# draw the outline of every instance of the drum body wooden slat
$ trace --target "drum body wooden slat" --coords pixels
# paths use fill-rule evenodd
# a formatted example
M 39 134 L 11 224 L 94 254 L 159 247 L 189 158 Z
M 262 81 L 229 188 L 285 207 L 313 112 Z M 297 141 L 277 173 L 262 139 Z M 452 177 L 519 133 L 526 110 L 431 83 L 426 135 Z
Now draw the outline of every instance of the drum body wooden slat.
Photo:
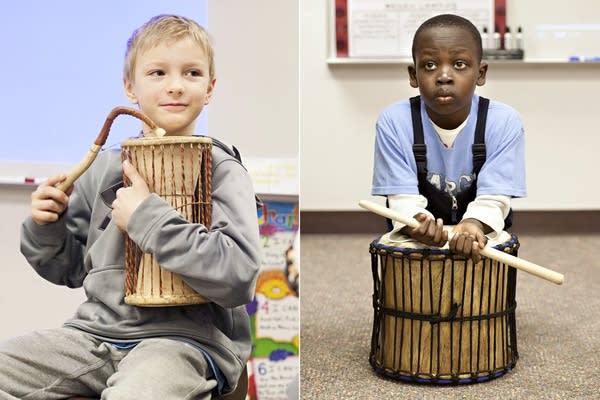
M 475 265 L 469 260 L 452 254 L 447 250 L 423 248 L 413 249 L 390 246 L 375 240 L 370 247 L 374 285 L 374 322 L 370 358 L 373 368 L 380 374 L 396 379 L 419 382 L 440 383 L 467 383 L 483 381 L 497 377 L 514 367 L 518 357 L 516 345 L 515 304 L 516 269 L 486 258 Z M 519 245 L 516 236 L 512 235 L 507 242 L 497 247 L 515 255 Z
M 121 159 L 127 159 L 134 165 L 149 187 L 150 191 L 157 194 L 182 214 L 186 220 L 210 226 L 211 210 L 211 171 L 212 159 L 211 152 L 212 142 L 210 138 L 186 136 L 180 137 L 166 137 L 156 138 L 144 138 L 128 140 L 122 143 Z M 152 254 L 142 252 L 134 242 L 127 237 L 125 244 L 125 273 L 126 277 L 125 303 L 141 306 L 172 306 L 204 303 L 208 301 L 186 284 L 180 276 L 160 266 Z M 129 184 L 124 176 L 124 184 Z

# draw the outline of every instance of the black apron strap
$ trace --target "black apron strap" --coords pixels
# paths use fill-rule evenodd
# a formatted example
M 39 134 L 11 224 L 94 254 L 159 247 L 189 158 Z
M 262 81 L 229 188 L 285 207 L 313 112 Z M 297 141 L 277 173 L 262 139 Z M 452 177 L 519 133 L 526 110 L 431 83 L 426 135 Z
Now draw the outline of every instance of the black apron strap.
M 424 136 L 420 105 L 420 96 L 411 97 L 410 100 L 412 121 L 414 138 L 413 151 L 417 167 L 418 174 L 426 174 L 427 172 L 426 146 L 424 143 Z
M 489 104 L 489 99 L 482 97 L 479 98 L 477 120 L 475 130 L 474 144 L 472 145 L 473 165 L 473 172 L 476 177 L 485 162 L 486 158 L 485 129 Z
M 475 176 L 475 184 L 477 181 L 477 177 L 482 167 L 486 160 L 485 129 L 489 105 L 489 99 L 480 96 L 479 100 L 477 121 L 475 131 L 474 145 L 472 145 L 473 163 L 473 173 Z M 504 222 L 505 224 L 504 229 L 509 229 L 512 225 L 513 212 L 511 208 Z

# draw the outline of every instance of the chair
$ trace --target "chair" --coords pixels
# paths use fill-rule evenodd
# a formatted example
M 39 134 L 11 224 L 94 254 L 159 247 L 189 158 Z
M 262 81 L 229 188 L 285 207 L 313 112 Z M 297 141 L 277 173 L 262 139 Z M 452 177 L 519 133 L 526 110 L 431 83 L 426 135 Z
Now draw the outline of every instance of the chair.
M 245 400 L 246 398 L 248 387 L 248 379 L 247 368 L 244 368 L 241 375 L 236 388 L 233 392 L 215 398 L 212 400 Z M 81 397 L 72 397 L 66 400 L 99 400 L 95 398 Z

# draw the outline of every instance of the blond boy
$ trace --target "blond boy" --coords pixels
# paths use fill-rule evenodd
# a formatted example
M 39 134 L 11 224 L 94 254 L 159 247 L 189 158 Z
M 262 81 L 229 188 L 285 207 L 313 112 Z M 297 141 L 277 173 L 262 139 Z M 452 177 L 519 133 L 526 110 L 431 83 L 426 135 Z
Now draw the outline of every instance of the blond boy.
M 90 169 L 65 194 L 54 187 L 66 176 L 51 177 L 32 194 L 31 214 L 22 225 L 21 251 L 37 273 L 49 281 L 70 287 L 84 287 L 87 299 L 62 327 L 28 334 L 0 344 L 0 399 L 61 399 L 76 395 L 93 396 L 108 400 L 140 398 L 147 399 L 210 399 L 213 394 L 232 391 L 251 352 L 249 320 L 244 305 L 252 299 L 259 265 L 260 249 L 254 192 L 247 172 L 227 148 L 213 146 L 213 205 L 212 226 L 190 223 L 158 195 L 149 192 L 147 185 L 132 165 L 120 162 L 119 152 L 107 151 L 100 154 Z M 124 86 L 126 97 L 170 135 L 194 135 L 197 117 L 211 98 L 215 84 L 213 52 L 207 33 L 194 21 L 180 16 L 161 15 L 153 18 L 134 32 L 127 45 L 124 73 Z M 174 307 L 136 307 L 124 303 L 124 234 L 128 236 L 146 252 L 153 253 L 162 266 L 182 276 L 186 283 L 210 300 L 209 304 Z M 120 189 L 123 172 L 130 178 L 132 186 Z

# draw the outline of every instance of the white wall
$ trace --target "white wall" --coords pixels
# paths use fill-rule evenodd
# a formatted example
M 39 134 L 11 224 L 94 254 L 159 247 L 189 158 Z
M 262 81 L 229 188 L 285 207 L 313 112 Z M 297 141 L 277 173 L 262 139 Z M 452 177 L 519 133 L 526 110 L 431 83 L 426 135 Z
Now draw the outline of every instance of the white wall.
M 228 0 L 208 0 L 209 30 L 214 39 L 217 81 L 214 97 L 210 105 L 208 123 L 211 134 L 222 138 L 237 146 L 243 154 L 261 157 L 266 156 L 297 157 L 298 153 L 299 90 L 298 79 L 298 2 L 293 0 L 256 0 L 250 1 Z
M 63 287 L 59 287 L 44 280 L 37 275 L 20 254 L 19 247 L 19 230 L 21 222 L 29 214 L 29 199 L 32 189 L 6 186 L 0 186 L 0 214 L 2 218 L 2 228 L 0 232 L 0 252 L 2 256 L 0 286 L 0 311 L 3 317 L 0 327 L 0 341 L 33 329 L 56 327 L 73 314 L 77 305 L 82 302 L 84 295 L 82 290 L 73 290 Z
M 239 147 L 244 157 L 297 157 L 298 145 L 298 6 L 295 1 L 265 0 L 248 2 L 225 0 L 208 0 L 209 30 L 214 36 L 217 55 L 217 90 L 209 111 L 209 132 Z M 29 195 L 34 188 L 0 185 L 0 214 L 3 218 L 0 233 L 0 253 L 2 257 L 2 277 L 0 281 L 0 308 L 2 323 L 0 327 L 0 341 L 32 329 L 56 327 L 73 314 L 84 295 L 81 289 L 72 290 L 50 284 L 38 277 L 24 260 L 19 251 L 19 226 L 29 212 Z
M 417 94 L 417 90 L 409 87 L 406 65 L 394 64 L 328 65 L 328 2 L 301 1 L 300 113 L 301 117 L 301 205 L 303 210 L 358 210 L 357 201 L 370 198 L 375 119 L 389 103 Z M 526 132 L 526 149 L 528 197 L 514 201 L 514 208 L 535 210 L 600 209 L 600 188 L 590 182 L 600 143 L 596 110 L 600 91 L 600 62 L 594 65 L 574 64 L 491 64 L 489 68 L 486 85 L 478 89 L 479 94 L 510 104 L 521 112 Z M 583 22 L 599 21 L 600 5 L 597 1 L 575 0 L 569 6 L 558 9 L 551 16 L 553 4 L 544 3 L 543 22 L 565 23 L 569 10 L 586 9 Z M 509 2 L 508 18 L 518 24 L 525 18 L 536 18 L 536 9 L 517 9 L 523 2 Z

